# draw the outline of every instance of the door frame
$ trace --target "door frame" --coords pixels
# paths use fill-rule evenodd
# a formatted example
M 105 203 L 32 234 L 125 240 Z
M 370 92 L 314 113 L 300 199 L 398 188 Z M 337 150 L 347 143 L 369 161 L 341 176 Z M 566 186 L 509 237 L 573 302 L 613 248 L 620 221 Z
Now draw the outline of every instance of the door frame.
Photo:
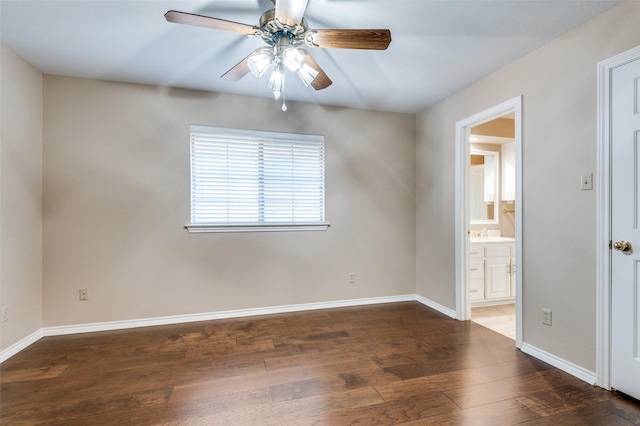
M 596 188 L 597 206 L 596 271 L 597 276 L 596 289 L 596 384 L 606 389 L 610 389 L 611 356 L 611 343 L 610 338 L 612 325 L 610 320 L 611 310 L 611 251 L 610 247 L 611 237 L 611 127 L 611 95 L 610 90 L 612 71 L 616 68 L 632 61 L 640 58 L 640 45 L 627 51 L 598 63 L 597 68 L 598 73 L 597 104 L 597 184 Z
M 469 261 L 469 220 L 470 216 L 469 201 L 470 149 L 469 135 L 471 128 L 494 119 L 509 112 L 514 112 L 515 137 L 516 193 L 515 207 L 516 269 L 516 347 L 522 348 L 522 303 L 523 299 L 522 284 L 523 271 L 522 256 L 522 95 L 521 95 L 460 121 L 456 123 L 455 182 L 455 256 L 456 278 L 456 319 L 461 320 L 471 320 L 470 286 L 468 270 Z

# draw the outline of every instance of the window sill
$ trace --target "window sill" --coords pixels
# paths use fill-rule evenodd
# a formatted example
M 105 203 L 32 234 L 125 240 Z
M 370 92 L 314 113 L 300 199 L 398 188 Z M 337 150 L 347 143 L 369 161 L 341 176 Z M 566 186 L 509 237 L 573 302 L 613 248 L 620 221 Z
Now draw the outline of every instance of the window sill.
M 279 232 L 302 231 L 326 231 L 330 225 L 329 223 L 308 223 L 304 224 L 253 224 L 231 225 L 194 224 L 187 224 L 185 227 L 189 233 L 218 233 L 241 232 Z

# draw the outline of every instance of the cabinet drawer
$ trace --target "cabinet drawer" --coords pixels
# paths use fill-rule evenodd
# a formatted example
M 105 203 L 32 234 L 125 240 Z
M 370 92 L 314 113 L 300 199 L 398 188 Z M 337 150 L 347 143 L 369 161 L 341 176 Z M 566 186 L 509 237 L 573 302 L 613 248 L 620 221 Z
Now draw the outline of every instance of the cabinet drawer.
M 471 244 L 470 246 L 469 253 L 471 258 L 483 258 L 484 256 L 484 246 L 476 244 Z
M 470 279 L 474 280 L 475 279 L 485 280 L 484 279 L 484 260 L 482 259 L 472 259 L 470 263 Z
M 485 253 L 486 257 L 511 257 L 511 245 L 507 244 L 495 244 L 493 245 L 487 245 Z
M 470 301 L 477 301 L 484 300 L 485 296 L 485 288 L 484 279 L 472 279 L 470 282 L 471 289 L 470 290 Z

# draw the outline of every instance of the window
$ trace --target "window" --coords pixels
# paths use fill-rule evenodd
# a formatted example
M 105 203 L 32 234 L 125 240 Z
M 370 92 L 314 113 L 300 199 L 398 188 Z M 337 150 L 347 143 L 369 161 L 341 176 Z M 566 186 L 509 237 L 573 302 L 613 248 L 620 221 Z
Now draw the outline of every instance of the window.
M 324 215 L 324 140 L 322 136 L 191 126 L 191 222 L 187 227 L 190 232 L 218 232 L 296 230 L 327 230 Z

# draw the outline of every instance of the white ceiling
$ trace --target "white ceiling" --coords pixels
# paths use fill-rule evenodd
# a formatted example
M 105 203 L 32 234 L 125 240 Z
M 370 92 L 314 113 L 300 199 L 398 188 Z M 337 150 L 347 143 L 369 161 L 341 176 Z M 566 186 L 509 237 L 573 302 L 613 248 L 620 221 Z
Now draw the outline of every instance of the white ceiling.
M 287 80 L 286 99 L 339 106 L 413 113 L 419 112 L 619 3 L 615 1 L 581 0 L 434 1 L 422 0 L 310 0 L 305 16 L 311 29 L 332 28 L 342 29 L 385 28 L 391 29 L 392 41 L 387 51 L 371 51 L 336 49 L 314 49 L 310 52 L 333 81 L 333 85 L 322 91 L 305 88 L 293 73 Z M 103 0 L 65 1 L 0 0 L 0 42 L 46 74 L 51 74 L 176 87 L 271 98 L 271 92 L 266 85 L 266 74 L 260 81 L 249 75 L 238 82 L 227 82 L 218 77 L 263 43 L 260 38 L 251 38 L 233 33 L 165 22 L 163 14 L 172 9 L 256 25 L 262 12 L 268 8 L 268 0 L 203 1 Z

